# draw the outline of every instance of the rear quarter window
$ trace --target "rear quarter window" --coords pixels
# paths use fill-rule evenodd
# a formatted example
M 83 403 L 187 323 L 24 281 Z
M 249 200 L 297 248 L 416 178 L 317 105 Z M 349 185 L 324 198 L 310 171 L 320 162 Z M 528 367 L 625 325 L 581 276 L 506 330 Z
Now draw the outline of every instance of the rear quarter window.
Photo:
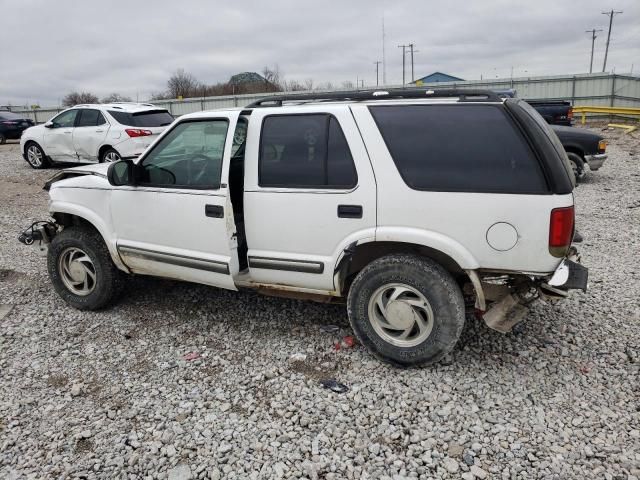
M 434 191 L 548 194 L 548 187 L 537 159 L 523 136 L 504 111 L 501 105 L 465 104 L 449 105 L 402 105 L 369 107 L 396 166 L 405 183 L 412 189 Z

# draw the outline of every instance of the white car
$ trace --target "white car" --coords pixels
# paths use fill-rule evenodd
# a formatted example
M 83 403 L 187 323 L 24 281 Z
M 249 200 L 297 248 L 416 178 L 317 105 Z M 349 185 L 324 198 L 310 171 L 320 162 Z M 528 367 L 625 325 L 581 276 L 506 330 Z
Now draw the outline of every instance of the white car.
M 114 103 L 110 104 L 90 104 L 78 105 L 63 111 L 44 124 L 29 128 L 22 133 L 20 146 L 23 157 L 31 167 L 38 169 L 47 167 L 52 162 L 74 162 L 81 163 L 112 162 L 117 160 L 137 157 L 173 122 L 173 118 L 167 110 L 159 108 L 151 104 L 131 103 Z
M 479 314 L 490 327 L 505 332 L 524 317 L 530 304 L 537 298 L 562 299 L 570 289 L 586 289 L 587 275 L 572 244 L 574 233 L 573 174 L 557 137 L 536 111 L 519 99 L 502 100 L 490 91 L 396 90 L 270 98 L 242 108 L 196 113 L 183 116 L 136 160 L 74 168 L 60 172 L 46 184 L 50 196 L 49 209 L 55 221 L 23 233 L 24 244 L 48 243 L 48 271 L 54 288 L 67 303 L 82 310 L 104 308 L 121 292 L 125 273 L 172 278 L 234 290 L 251 288 L 261 293 L 316 300 L 346 302 L 350 322 L 359 341 L 382 360 L 409 366 L 437 361 L 453 348 L 463 328 L 466 308 Z

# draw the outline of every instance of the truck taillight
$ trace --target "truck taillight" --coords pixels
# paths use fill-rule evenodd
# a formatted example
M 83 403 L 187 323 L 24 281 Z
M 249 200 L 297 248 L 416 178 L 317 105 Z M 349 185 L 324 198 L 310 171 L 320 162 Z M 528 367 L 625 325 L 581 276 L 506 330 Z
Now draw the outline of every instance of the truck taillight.
M 567 116 L 569 120 L 573 119 L 573 109 L 571 106 L 568 109 L 568 111 Z
M 569 207 L 556 208 L 551 211 L 550 219 L 549 242 L 549 250 L 552 255 L 556 257 L 564 257 L 572 241 L 574 232 L 574 206 Z
M 125 132 L 131 137 L 137 137 L 148 136 L 152 135 L 152 131 L 144 129 L 125 129 Z
M 608 143 L 604 140 L 600 140 L 598 144 L 598 153 L 601 154 L 605 153 L 607 144 Z

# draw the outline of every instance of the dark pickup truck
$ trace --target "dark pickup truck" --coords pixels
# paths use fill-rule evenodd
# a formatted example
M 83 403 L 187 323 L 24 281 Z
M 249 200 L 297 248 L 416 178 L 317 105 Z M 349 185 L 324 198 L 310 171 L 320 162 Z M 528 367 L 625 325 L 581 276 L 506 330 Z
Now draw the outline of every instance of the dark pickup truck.
M 528 103 L 550 124 L 557 125 L 572 126 L 573 110 L 570 102 L 560 100 L 556 101 L 538 100 L 524 100 Z
M 607 144 L 603 137 L 590 131 L 581 128 L 553 125 L 552 128 L 558 137 L 569 159 L 577 181 L 585 176 L 586 171 L 585 164 L 589 166 L 589 170 L 594 171 L 598 170 L 603 164 L 607 158 L 606 149 Z
M 525 99 L 549 124 L 557 125 L 572 126 L 573 110 L 570 102 L 562 100 L 541 100 Z M 494 90 L 498 95 L 504 98 L 516 98 L 517 94 L 516 89 L 505 89 L 503 90 Z

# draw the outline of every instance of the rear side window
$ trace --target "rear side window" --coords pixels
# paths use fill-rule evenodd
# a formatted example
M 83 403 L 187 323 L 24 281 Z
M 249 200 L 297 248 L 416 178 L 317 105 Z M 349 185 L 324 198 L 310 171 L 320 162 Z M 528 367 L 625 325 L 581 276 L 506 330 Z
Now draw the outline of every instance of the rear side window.
M 109 110 L 109 114 L 113 116 L 120 125 L 138 127 L 157 127 L 166 126 L 172 123 L 174 119 L 168 111 L 164 110 L 157 110 L 138 112 L 133 113 L 111 110 Z
M 537 160 L 526 141 L 499 105 L 411 105 L 407 106 L 375 106 L 369 107 L 397 167 L 406 184 L 415 190 L 507 193 L 547 193 L 548 189 L 542 172 Z
M 303 188 L 334 188 L 338 189 L 351 188 L 357 184 L 357 175 L 352 156 L 343 132 L 336 118 L 327 114 L 310 114 L 306 115 L 281 115 L 265 117 L 263 124 L 260 148 L 259 173 L 259 184 L 263 187 Z
M 82 109 L 80 111 L 78 120 L 76 126 L 78 127 L 97 126 L 106 123 L 100 111 L 93 109 Z

